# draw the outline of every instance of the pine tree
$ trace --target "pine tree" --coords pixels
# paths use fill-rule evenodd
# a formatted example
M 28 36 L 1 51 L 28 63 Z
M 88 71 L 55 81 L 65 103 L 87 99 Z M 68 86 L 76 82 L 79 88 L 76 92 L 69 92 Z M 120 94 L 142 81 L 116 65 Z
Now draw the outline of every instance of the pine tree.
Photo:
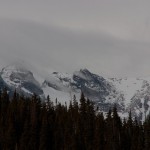
M 127 143 L 128 149 L 131 149 L 132 142 L 133 130 L 133 122 L 132 117 L 131 110 L 130 110 L 127 122 L 127 130 L 128 142 Z
M 145 140 L 145 149 L 143 150 L 148 150 L 150 147 L 150 116 L 148 116 L 144 124 L 144 128 L 145 134 L 144 136 Z
M 101 113 L 99 113 L 96 117 L 95 123 L 96 123 L 95 129 L 94 144 L 92 145 L 93 147 L 93 149 L 98 150 L 104 150 L 105 140 L 105 134 L 106 126 L 103 114 Z
M 113 139 L 113 132 L 112 117 L 112 112 L 110 108 L 108 114 L 107 112 L 106 125 L 105 140 L 104 150 L 108 150 L 106 149 L 111 150 L 113 147 L 113 141 L 112 143 Z
M 49 127 L 48 114 L 45 106 L 43 109 L 44 113 L 42 113 L 42 124 L 40 134 L 40 143 L 39 150 L 46 150 L 53 149 L 53 145 L 52 144 L 54 143 L 51 142 L 52 138 L 51 140 L 52 136 L 51 138 L 51 132 L 49 131 L 51 131 Z
M 112 140 L 113 144 L 113 148 L 111 149 L 116 150 L 120 150 L 121 144 L 120 146 L 121 142 L 121 131 L 122 123 L 120 117 L 118 115 L 117 108 L 116 104 L 113 108 L 113 112 L 112 116 L 113 116 L 112 120 L 112 124 L 113 136 L 113 142 Z
M 30 130 L 29 133 L 30 131 L 30 136 L 29 145 L 32 149 L 33 150 L 37 150 L 39 146 L 39 140 L 40 124 L 39 120 L 41 105 L 40 100 L 35 94 L 32 96 L 31 105 L 31 110 L 30 108 L 31 112 L 30 111 L 31 115 L 30 121 L 31 125 Z

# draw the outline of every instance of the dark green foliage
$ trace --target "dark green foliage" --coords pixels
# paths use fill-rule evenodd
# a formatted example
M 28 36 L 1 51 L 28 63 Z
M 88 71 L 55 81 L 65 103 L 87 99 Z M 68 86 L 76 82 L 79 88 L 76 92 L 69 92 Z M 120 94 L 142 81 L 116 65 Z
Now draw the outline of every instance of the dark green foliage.
M 88 99 L 86 98 L 82 92 L 81 96 L 79 105 L 74 95 L 73 100 L 68 107 L 60 104 L 56 101 L 55 106 L 51 101 L 49 96 L 47 97 L 46 102 L 42 102 L 38 96 L 34 95 L 30 98 L 26 98 L 23 96 L 21 96 L 15 92 L 11 100 L 9 97 L 6 88 L 0 94 L 0 150 L 150 150 L 150 117 L 147 117 L 147 119 L 143 125 L 135 118 L 133 121 L 130 110 L 128 120 L 125 119 L 122 121 L 117 112 L 117 106 L 109 110 L 108 114 L 104 117 L 102 113 L 98 112 L 100 110 L 96 110 L 93 103 Z

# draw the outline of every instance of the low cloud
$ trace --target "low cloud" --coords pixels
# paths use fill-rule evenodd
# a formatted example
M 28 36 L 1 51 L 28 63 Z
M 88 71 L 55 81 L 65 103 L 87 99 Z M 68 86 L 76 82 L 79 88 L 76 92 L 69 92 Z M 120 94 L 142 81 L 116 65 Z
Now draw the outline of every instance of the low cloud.
M 116 0 L 110 3 L 96 0 L 94 2 L 86 1 L 81 1 L 71 2 L 66 0 L 63 5 L 60 1 L 39 2 L 41 1 L 32 1 L 30 5 L 28 1 L 19 3 L 15 0 L 13 3 L 8 1 L 4 2 L 0 1 L 0 54 L 0 61 L 1 67 L 16 60 L 23 60 L 28 63 L 30 63 L 40 69 L 41 68 L 47 71 L 52 70 L 66 72 L 70 73 L 81 68 L 86 68 L 101 75 L 110 76 L 143 76 L 150 75 L 150 71 L 149 67 L 150 61 L 149 57 L 150 55 L 150 25 L 149 8 L 147 8 L 149 2 L 133 1 L 127 1 L 125 2 Z

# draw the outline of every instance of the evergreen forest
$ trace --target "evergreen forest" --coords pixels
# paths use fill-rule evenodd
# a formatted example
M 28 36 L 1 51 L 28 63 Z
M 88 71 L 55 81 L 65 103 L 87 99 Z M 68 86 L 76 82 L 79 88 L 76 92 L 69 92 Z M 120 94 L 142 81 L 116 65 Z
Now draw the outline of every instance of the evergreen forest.
M 79 103 L 75 96 L 68 106 L 67 105 L 63 105 L 57 102 L 53 103 L 48 96 L 44 103 L 35 93 L 32 97 L 26 97 L 22 95 L 17 94 L 16 90 L 11 98 L 5 88 L 0 94 L 0 150 L 150 150 L 150 117 L 147 116 L 147 119 L 142 123 L 135 118 L 131 118 L 133 117 L 130 111 L 128 118 L 124 119 L 120 118 L 117 112 L 117 109 L 115 105 L 109 111 L 105 117 L 99 109 L 94 106 L 93 102 L 86 98 L 82 92 Z

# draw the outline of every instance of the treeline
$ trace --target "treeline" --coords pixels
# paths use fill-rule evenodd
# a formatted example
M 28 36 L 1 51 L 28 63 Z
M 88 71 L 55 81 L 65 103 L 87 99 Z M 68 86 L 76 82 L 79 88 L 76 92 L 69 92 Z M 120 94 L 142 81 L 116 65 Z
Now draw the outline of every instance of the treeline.
M 94 109 L 94 106 L 92 102 L 85 98 L 83 94 L 81 94 L 80 102 L 79 105 L 75 97 L 68 107 L 56 102 L 55 105 L 51 102 L 48 95 L 46 102 L 41 102 L 40 98 L 34 95 L 30 98 L 18 95 L 15 91 L 12 98 L 10 98 L 5 88 L 0 95 L 0 150 L 150 150 L 150 117 L 146 120 L 144 124 L 139 123 L 136 118 L 133 120 L 130 112 L 128 118 L 122 121 L 118 115 L 116 107 L 109 111 L 106 118 L 104 118 L 103 114 Z

